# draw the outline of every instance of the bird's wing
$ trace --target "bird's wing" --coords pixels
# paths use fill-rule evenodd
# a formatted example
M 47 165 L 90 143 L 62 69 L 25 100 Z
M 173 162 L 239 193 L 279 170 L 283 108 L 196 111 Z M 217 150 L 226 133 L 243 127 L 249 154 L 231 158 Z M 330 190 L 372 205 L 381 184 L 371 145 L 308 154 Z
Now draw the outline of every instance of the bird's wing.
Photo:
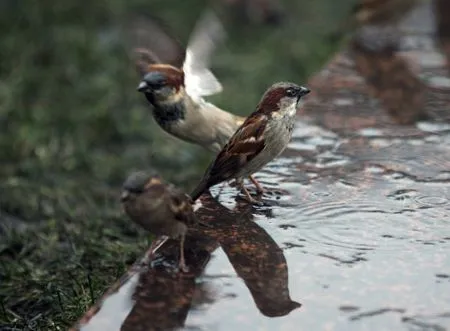
M 263 133 L 268 121 L 268 117 L 263 114 L 253 113 L 247 118 L 243 124 L 230 139 L 228 143 L 224 147 L 210 167 L 207 173 L 208 181 L 211 185 L 233 178 L 237 173 L 243 167 L 257 155 L 260 153 L 265 146 L 265 142 Z
M 178 68 L 182 67 L 185 57 L 185 52 L 184 48 L 168 29 L 166 25 L 154 17 L 139 15 L 130 18 L 126 28 L 125 42 L 130 56 L 134 62 L 140 75 L 144 75 L 147 71 L 149 65 L 157 63 L 169 64 Z
M 170 198 L 170 210 L 175 214 L 175 219 L 188 225 L 188 226 L 193 225 L 198 222 L 193 210 L 192 203 L 189 196 L 187 196 L 184 192 L 172 185 L 169 185 L 167 190 Z
M 210 11 L 206 11 L 197 23 L 191 35 L 186 52 L 186 56 L 183 66 L 183 70 L 185 74 L 185 83 L 186 91 L 192 98 L 198 98 L 219 93 L 222 91 L 222 86 L 209 68 L 211 56 L 218 43 L 223 40 L 225 36 L 225 32 L 222 25 L 217 17 Z

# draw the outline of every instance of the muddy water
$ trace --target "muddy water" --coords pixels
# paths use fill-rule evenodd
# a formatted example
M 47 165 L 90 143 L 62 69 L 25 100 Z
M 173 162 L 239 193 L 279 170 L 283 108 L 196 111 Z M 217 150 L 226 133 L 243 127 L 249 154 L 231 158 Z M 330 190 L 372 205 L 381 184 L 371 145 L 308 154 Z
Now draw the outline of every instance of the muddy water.
M 176 269 L 178 245 L 170 240 L 160 248 L 153 264 L 144 257 L 81 320 L 79 330 L 218 330 L 424 330 L 441 331 L 450 330 L 450 93 L 448 55 L 450 31 L 437 42 L 433 35 L 433 17 L 430 4 L 416 10 L 402 29 L 397 45 L 376 46 L 380 49 L 367 51 L 357 43 L 340 53 L 307 84 L 313 91 L 299 117 L 291 144 L 282 156 L 256 175 L 269 191 L 262 196 L 263 206 L 252 206 L 243 201 L 234 189 L 222 184 L 215 187 L 196 204 L 197 216 L 212 226 L 192 229 L 186 241 L 186 258 L 191 272 L 181 275 Z M 437 7 L 447 5 L 442 1 L 436 1 Z

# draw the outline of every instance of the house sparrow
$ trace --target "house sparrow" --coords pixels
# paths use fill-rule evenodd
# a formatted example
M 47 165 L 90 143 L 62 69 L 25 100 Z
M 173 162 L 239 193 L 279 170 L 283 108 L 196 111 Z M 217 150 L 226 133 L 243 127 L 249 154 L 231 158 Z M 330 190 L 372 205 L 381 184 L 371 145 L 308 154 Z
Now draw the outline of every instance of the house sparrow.
M 191 36 L 186 51 L 182 52 L 175 42 L 156 43 L 155 38 L 157 40 L 167 33 L 154 22 L 142 19 L 137 21 L 133 33 L 135 46 L 134 50 L 136 67 L 143 78 L 138 87 L 138 91 L 144 93 L 148 101 L 153 107 L 153 116 L 160 127 L 170 134 L 182 140 L 199 145 L 215 153 L 219 152 L 239 126 L 243 123 L 244 118 L 229 113 L 204 100 L 204 96 L 212 95 L 222 91 L 222 85 L 208 68 L 211 55 L 217 43 L 225 36 L 222 25 L 212 12 L 207 12 L 198 22 Z M 164 50 L 170 50 L 171 63 L 163 62 Z M 150 36 L 155 34 L 154 30 L 158 30 L 159 34 L 149 42 L 145 40 L 146 35 Z
M 302 97 L 310 92 L 310 89 L 287 82 L 280 82 L 273 85 L 265 92 L 256 109 L 245 121 L 219 153 L 208 168 L 200 182 L 191 195 L 194 201 L 207 189 L 214 185 L 234 178 L 245 194 L 247 201 L 256 202 L 243 185 L 243 179 L 250 176 L 262 168 L 269 162 L 278 156 L 287 146 L 291 138 L 295 120 L 296 111 Z M 256 180 L 250 177 L 258 192 L 263 193 L 263 188 Z
M 144 172 L 133 172 L 124 182 L 120 200 L 125 211 L 130 218 L 145 229 L 157 236 L 167 236 L 174 239 L 180 238 L 180 254 L 179 267 L 183 272 L 187 271 L 184 255 L 184 239 L 189 226 L 196 224 L 197 220 L 193 211 L 192 202 L 188 196 L 172 185 L 164 183 L 159 176 L 153 176 Z M 153 240 L 150 249 L 151 253 L 157 241 Z

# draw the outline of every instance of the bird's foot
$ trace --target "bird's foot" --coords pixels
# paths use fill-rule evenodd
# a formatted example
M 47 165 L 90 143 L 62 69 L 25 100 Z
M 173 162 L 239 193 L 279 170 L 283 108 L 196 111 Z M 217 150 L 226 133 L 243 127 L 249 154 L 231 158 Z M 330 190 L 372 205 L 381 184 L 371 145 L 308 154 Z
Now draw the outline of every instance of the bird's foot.
M 250 181 L 254 184 L 256 188 L 256 193 L 257 191 L 258 195 L 261 195 L 267 191 L 253 176 L 249 176 Z
M 252 204 L 259 205 L 263 205 L 262 201 L 257 200 L 251 196 L 247 189 L 243 186 L 241 186 L 241 188 L 244 194 L 244 199 L 248 202 Z

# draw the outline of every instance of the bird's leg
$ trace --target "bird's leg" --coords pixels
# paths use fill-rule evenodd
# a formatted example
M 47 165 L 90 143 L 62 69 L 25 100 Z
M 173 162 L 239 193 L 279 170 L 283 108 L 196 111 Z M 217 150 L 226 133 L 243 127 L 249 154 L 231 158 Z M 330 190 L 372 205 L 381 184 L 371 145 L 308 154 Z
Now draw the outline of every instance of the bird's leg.
M 151 245 L 148 251 L 149 252 L 148 257 L 149 262 L 151 263 L 152 259 L 153 260 L 155 253 L 154 251 L 157 246 L 158 242 L 158 240 L 156 240 L 156 238 L 152 240 Z
M 146 264 L 150 264 L 154 257 L 155 253 L 155 251 L 161 247 L 169 238 L 168 236 L 162 236 L 152 240 L 151 244 L 145 255 L 144 260 Z
M 262 194 L 266 191 L 258 181 L 251 175 L 249 177 L 250 180 L 255 186 L 258 194 Z
M 184 249 L 185 235 L 183 234 L 180 239 L 180 252 L 179 265 L 179 269 L 183 272 L 188 272 L 189 270 L 187 266 L 186 266 L 184 253 Z
M 245 187 L 243 183 L 243 180 L 240 184 L 241 189 L 245 195 L 247 201 L 251 203 L 258 203 L 258 201 L 253 198 Z

